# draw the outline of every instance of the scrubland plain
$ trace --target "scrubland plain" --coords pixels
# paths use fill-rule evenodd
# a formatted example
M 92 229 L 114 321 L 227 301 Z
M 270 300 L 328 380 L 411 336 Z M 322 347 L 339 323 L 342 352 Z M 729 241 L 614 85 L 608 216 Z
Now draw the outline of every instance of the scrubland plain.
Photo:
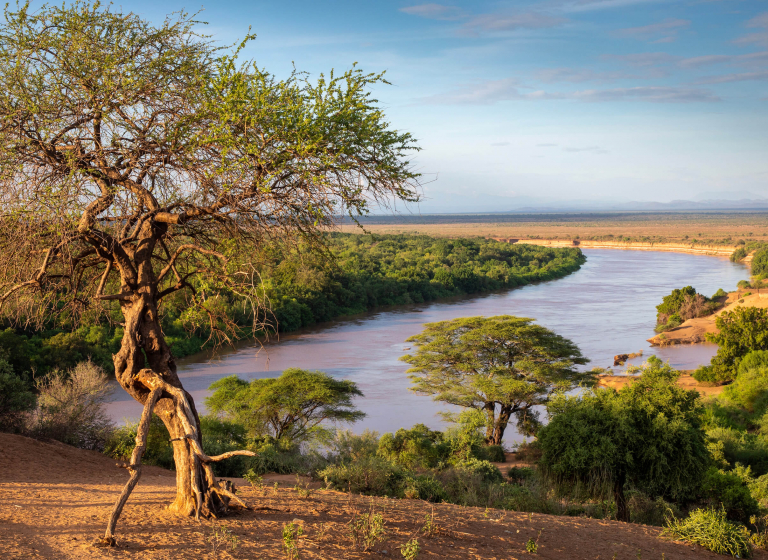
M 615 238 L 671 242 L 696 240 L 705 243 L 721 243 L 730 244 L 742 239 L 747 240 L 768 238 L 768 211 L 677 212 L 642 212 L 494 214 L 432 215 L 403 214 L 388 216 L 372 216 L 360 221 L 370 233 L 415 233 L 447 237 L 502 237 L 506 238 L 608 240 Z M 345 232 L 359 232 L 359 228 L 348 220 L 339 228 Z

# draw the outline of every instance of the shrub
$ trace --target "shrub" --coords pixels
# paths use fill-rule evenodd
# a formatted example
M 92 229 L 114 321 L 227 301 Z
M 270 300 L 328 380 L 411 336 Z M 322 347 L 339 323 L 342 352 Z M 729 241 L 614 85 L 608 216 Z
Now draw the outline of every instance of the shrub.
M 535 475 L 534 469 L 530 467 L 519 467 L 515 466 L 508 469 L 507 475 L 510 480 L 519 483 L 529 480 Z
M 757 250 L 752 258 L 751 269 L 752 275 L 758 278 L 763 278 L 768 276 L 768 247 Z
M 749 368 L 742 367 L 743 362 L 757 352 L 755 352 L 744 358 L 738 369 L 739 373 L 733 383 L 724 388 L 721 399 L 730 404 L 741 408 L 751 413 L 758 411 L 764 411 L 768 406 L 768 365 Z M 764 351 L 759 354 L 768 354 Z
M 728 292 L 727 292 L 721 288 L 719 288 L 711 298 L 712 300 L 719 298 L 728 296 Z
M 476 475 L 480 477 L 483 482 L 492 483 L 499 483 L 503 481 L 503 477 L 499 469 L 487 460 L 480 460 L 472 457 L 471 459 L 455 464 L 456 469 L 466 472 L 470 476 Z
M 89 361 L 79 363 L 70 372 L 54 371 L 48 376 L 36 382 L 38 397 L 37 407 L 32 414 L 28 428 L 31 434 L 37 437 L 48 437 L 78 447 L 88 449 L 103 450 L 112 433 L 113 425 L 103 407 L 112 391 L 107 377 L 101 368 Z
M 662 533 L 663 536 L 699 545 L 716 553 L 723 554 L 728 554 L 734 557 L 743 558 L 751 557 L 751 551 L 749 543 L 749 533 L 744 526 L 727 520 L 725 511 L 713 509 L 696 509 L 688 517 L 681 520 L 670 517 Z
M 245 427 L 240 424 L 224 420 L 209 415 L 200 417 L 200 427 L 203 435 L 202 442 L 203 451 L 209 456 L 213 456 L 248 447 Z M 240 477 L 248 470 L 252 462 L 252 458 L 244 456 L 236 456 L 223 461 L 215 462 L 211 465 L 216 476 L 223 477 Z
M 404 474 L 401 468 L 388 460 L 378 457 L 366 457 L 357 461 L 335 465 L 331 465 L 321 470 L 318 474 L 320 478 L 324 479 L 328 487 L 340 490 L 347 490 L 353 493 L 381 496 L 398 497 L 401 493 Z
M 501 445 L 489 445 L 484 448 L 485 456 L 484 458 L 491 462 L 505 463 L 506 459 L 504 450 Z
M 655 526 L 662 526 L 670 514 L 679 514 L 679 510 L 675 504 L 667 501 L 660 497 L 654 499 L 640 492 L 633 492 L 629 494 L 628 502 L 628 506 L 631 522 Z
M 417 424 L 410 429 L 399 429 L 395 434 L 385 433 L 379 441 L 377 451 L 378 455 L 407 469 L 435 467 L 439 462 L 447 459 L 450 452 L 450 446 L 444 442 L 442 432 L 431 430 L 423 424 Z
M 448 497 L 445 489 L 441 483 L 434 476 L 428 475 L 420 475 L 412 477 L 407 477 L 404 482 L 404 494 L 406 498 L 413 499 L 419 499 L 437 503 L 444 501 Z
M 768 368 L 768 350 L 753 350 L 745 355 L 739 362 L 739 365 L 737 371 L 737 375 L 741 375 L 751 369 L 764 368 Z
M 747 248 L 743 247 L 739 247 L 731 254 L 730 259 L 733 262 L 738 262 L 745 258 L 748 254 Z
M 26 420 L 26 413 L 34 409 L 36 401 L 35 395 L 30 389 L 28 382 L 14 373 L 13 369 L 6 359 L 0 355 L 0 431 L 18 432 L 23 430 Z
M 720 505 L 729 519 L 744 522 L 748 521 L 751 516 L 759 513 L 759 508 L 757 502 L 752 496 L 749 488 L 742 478 L 736 473 L 719 470 L 715 467 L 711 467 L 706 473 L 702 481 L 701 490 L 703 497 L 713 505 Z
M 346 462 L 358 460 L 362 458 L 372 457 L 376 455 L 379 443 L 379 433 L 366 429 L 360 434 L 355 434 L 350 430 L 337 430 L 334 437 L 329 444 L 332 456 L 339 462 Z
M 721 459 L 725 461 L 727 468 L 731 468 L 738 464 L 750 467 L 753 471 L 759 475 L 768 473 L 768 442 L 763 436 L 729 428 L 713 428 L 706 433 L 710 442 L 708 446 L 716 459 Z
M 368 552 L 379 542 L 386 538 L 386 530 L 384 518 L 380 513 L 374 513 L 372 510 L 364 514 L 355 514 L 349 525 L 352 540 L 356 548 L 364 552 Z
M 159 417 L 152 415 L 147 436 L 146 448 L 142 459 L 143 463 L 169 469 L 175 469 L 172 445 L 170 441 L 170 436 L 165 426 Z M 139 421 L 127 423 L 113 431 L 105 444 L 103 453 L 116 459 L 125 460 L 129 459 L 135 446 L 135 441 Z
M 768 350 L 768 309 L 753 307 L 738 307 L 733 310 L 724 312 L 715 319 L 719 333 L 707 333 L 707 340 L 718 345 L 717 355 L 712 358 L 710 366 L 700 368 L 694 372 L 693 377 L 700 381 L 716 382 L 731 381 L 735 378 L 740 361 L 748 354 L 757 350 Z

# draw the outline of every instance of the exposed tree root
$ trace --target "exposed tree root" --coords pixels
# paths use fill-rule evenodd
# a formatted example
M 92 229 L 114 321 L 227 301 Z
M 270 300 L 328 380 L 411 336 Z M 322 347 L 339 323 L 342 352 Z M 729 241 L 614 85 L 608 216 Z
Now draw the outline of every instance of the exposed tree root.
M 184 449 L 188 452 L 187 462 L 189 469 L 190 490 L 195 499 L 195 506 L 192 512 L 197 520 L 202 517 L 217 517 L 226 512 L 230 501 L 233 500 L 241 506 L 247 509 L 246 504 L 227 488 L 221 487 L 215 477 L 211 463 L 239 455 L 256 456 L 254 452 L 244 450 L 232 451 L 213 457 L 206 455 L 202 449 L 196 417 L 190 405 L 184 390 L 168 384 L 156 373 L 147 369 L 142 369 L 137 376 L 137 380 L 150 389 L 137 431 L 136 444 L 128 465 L 119 465 L 128 469 L 130 477 L 114 507 L 104 537 L 94 545 L 104 547 L 116 546 L 114 532 L 123 508 L 141 476 L 141 460 L 145 450 L 150 418 L 157 401 L 164 396 L 170 396 L 175 406 L 176 417 L 180 420 L 183 432 Z

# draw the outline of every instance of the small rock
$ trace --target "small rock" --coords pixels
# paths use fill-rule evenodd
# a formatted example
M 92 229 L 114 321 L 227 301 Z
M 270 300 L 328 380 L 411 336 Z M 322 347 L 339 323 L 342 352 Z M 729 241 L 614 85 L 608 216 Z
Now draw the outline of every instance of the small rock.
M 619 366 L 624 365 L 625 362 L 629 359 L 629 355 L 627 354 L 620 354 L 615 356 L 614 357 L 614 366 Z

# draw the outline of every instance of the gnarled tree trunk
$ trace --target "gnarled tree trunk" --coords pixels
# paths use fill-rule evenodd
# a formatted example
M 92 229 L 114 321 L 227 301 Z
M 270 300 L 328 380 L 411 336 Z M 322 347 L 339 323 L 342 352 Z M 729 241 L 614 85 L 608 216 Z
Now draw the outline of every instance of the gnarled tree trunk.
M 118 297 L 125 321 L 121 349 L 113 357 L 117 382 L 135 399 L 146 407 L 136 437 L 136 450 L 128 467 L 131 477 L 116 504 L 102 544 L 111 546 L 115 544 L 113 533 L 123 507 L 140 475 L 140 465 L 149 425 L 149 416 L 153 412 L 159 416 L 167 428 L 173 445 L 176 474 L 176 498 L 168 508 L 182 515 L 216 517 L 226 511 L 230 500 L 235 500 L 245 507 L 244 503 L 228 490 L 217 483 L 211 466 L 212 462 L 236 455 L 256 455 L 249 451 L 235 451 L 211 458 L 203 453 L 199 419 L 192 397 L 183 388 L 177 374 L 176 365 L 165 339 L 159 322 L 157 282 L 148 257 L 144 263 L 137 257 L 138 284 L 134 285 L 124 280 Z M 156 238 L 148 234 L 147 245 L 152 245 Z

